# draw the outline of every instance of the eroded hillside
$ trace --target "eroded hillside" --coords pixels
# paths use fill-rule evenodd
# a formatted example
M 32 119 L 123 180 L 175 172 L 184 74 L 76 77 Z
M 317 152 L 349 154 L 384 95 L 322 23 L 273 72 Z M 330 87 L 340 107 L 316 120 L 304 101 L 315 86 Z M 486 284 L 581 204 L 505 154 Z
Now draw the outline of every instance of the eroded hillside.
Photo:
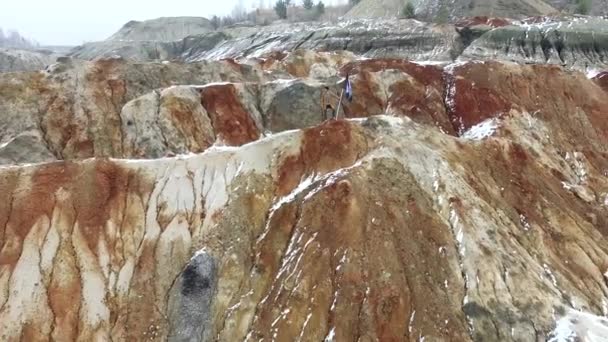
M 605 69 L 608 49 L 607 19 L 596 17 L 545 16 L 518 20 L 482 17 L 458 19 L 455 24 L 441 25 L 413 20 L 379 19 L 365 19 L 347 20 L 334 23 L 279 23 L 263 27 L 252 26 L 226 28 L 173 41 L 124 41 L 111 39 L 105 41 L 86 44 L 73 50 L 72 57 L 87 59 L 118 56 L 139 61 L 161 61 L 168 60 L 189 62 L 230 58 L 256 58 L 272 53 L 292 52 L 299 49 L 304 49 L 325 52 L 338 52 L 347 51 L 370 58 L 396 58 L 424 62 L 430 61 L 448 63 L 460 60 L 500 60 L 527 63 L 555 64 L 583 70 L 590 68 Z
M 85 62 L 64 60 L 43 72 L 0 75 L 0 158 L 5 165 L 0 168 L 0 338 L 4 341 L 88 340 L 253 341 L 417 341 L 422 340 L 527 341 L 608 336 L 605 317 L 608 311 L 608 133 L 605 73 L 592 76 L 550 65 L 529 65 L 492 61 L 424 65 L 400 59 L 363 59 L 353 54 L 299 50 L 292 53 L 270 53 L 257 58 L 194 63 L 136 63 L 113 59 Z M 344 103 L 345 120 L 323 122 L 320 98 L 325 85 L 337 94 L 347 73 L 353 82 L 354 100 Z

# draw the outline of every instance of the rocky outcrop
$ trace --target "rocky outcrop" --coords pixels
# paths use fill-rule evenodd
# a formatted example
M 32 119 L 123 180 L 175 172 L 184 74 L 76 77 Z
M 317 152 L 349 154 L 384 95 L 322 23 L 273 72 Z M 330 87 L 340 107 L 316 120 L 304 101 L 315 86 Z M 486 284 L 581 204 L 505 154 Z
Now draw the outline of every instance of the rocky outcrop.
M 208 19 L 200 17 L 164 17 L 151 20 L 141 21 L 131 21 L 126 24 L 117 32 L 108 39 L 111 41 L 173 41 L 182 39 L 188 36 L 206 33 L 214 29 Z
M 193 53 L 212 50 L 219 43 L 230 38 L 222 32 L 210 32 L 208 33 L 191 36 L 182 39 L 171 41 L 147 40 L 136 41 L 124 40 L 109 40 L 98 42 L 87 43 L 72 50 L 69 55 L 75 58 L 91 60 L 101 58 L 121 57 L 130 59 L 136 61 L 152 61 L 185 60 Z
M 399 57 L 417 60 L 452 60 L 462 48 L 459 44 L 458 35 L 454 27 L 435 26 L 411 20 L 396 21 L 392 20 L 359 20 L 335 23 L 312 23 L 280 24 L 263 27 L 248 27 L 230 28 L 223 30 L 186 38 L 180 41 L 170 42 L 125 42 L 107 41 L 87 44 L 74 50 L 73 57 L 91 59 L 98 57 L 118 55 L 138 60 L 178 59 L 188 61 L 242 57 L 258 57 L 273 51 L 290 51 L 298 49 L 308 49 L 320 51 L 348 51 L 370 57 Z
M 494 16 L 510 18 L 521 18 L 531 16 L 539 16 L 553 14 L 557 12 L 547 1 L 539 0 L 492 0 L 486 1 L 464 0 L 444 1 L 446 0 L 412 0 L 411 2 L 414 6 L 417 19 L 430 21 L 456 19 L 474 16 Z M 401 0 L 362 0 L 348 12 L 346 16 L 352 18 L 364 18 L 387 17 L 392 18 L 400 16 L 405 6 L 405 2 Z
M 0 113 L 0 161 L 33 162 L 47 161 L 51 156 L 55 159 L 72 159 L 96 156 L 129 157 L 159 157 L 152 146 L 148 155 L 131 154 L 131 141 L 123 140 L 129 130 L 137 129 L 133 124 L 146 121 L 148 116 L 154 118 L 156 127 L 163 127 L 167 138 L 171 140 L 164 145 L 163 153 L 185 152 L 178 147 L 189 146 L 191 152 L 207 146 L 207 130 L 196 133 L 199 128 L 188 126 L 206 122 L 191 112 L 194 107 L 182 103 L 180 107 L 165 110 L 177 97 L 181 99 L 185 95 L 174 92 L 164 92 L 166 102 L 157 102 L 160 108 L 142 107 L 137 121 L 122 120 L 123 106 L 130 101 L 153 90 L 180 84 L 204 84 L 214 81 L 227 81 L 238 82 L 259 80 L 261 71 L 245 66 L 240 67 L 229 61 L 185 64 L 178 63 L 136 64 L 118 59 L 110 59 L 93 62 L 87 62 L 65 59 L 51 66 L 44 72 L 37 72 L 0 75 Z M 149 142 L 139 135 L 140 142 L 145 145 Z M 161 119 L 153 113 L 159 113 L 167 116 Z M 126 108 L 125 119 L 130 118 Z M 152 113 L 144 112 L 153 108 Z
M 0 48 L 0 73 L 9 72 L 43 70 L 47 65 L 54 63 L 58 55 L 45 51 L 39 51 L 21 50 Z
M 343 77 L 349 74 L 356 95 L 352 101 L 342 101 L 340 117 L 354 118 L 385 114 L 408 117 L 419 123 L 435 127 L 442 132 L 457 136 L 492 115 L 508 113 L 513 110 L 532 112 L 568 112 L 589 106 L 589 97 L 580 92 L 605 96 L 600 88 L 582 74 L 548 66 L 528 66 L 495 62 L 476 62 L 442 65 L 425 65 L 397 59 L 358 59 L 350 54 L 321 53 L 299 50 L 288 54 L 271 54 L 259 59 L 231 60 L 193 64 L 134 64 L 121 60 L 102 60 L 95 63 L 66 61 L 53 66 L 48 73 L 24 74 L 22 79 L 7 78 L 5 92 L 0 94 L 6 115 L 1 127 L 0 162 L 7 164 L 93 157 L 138 158 L 156 158 L 177 154 L 200 153 L 213 145 L 240 146 L 274 133 L 317 125 L 325 120 L 323 105 L 325 100 L 337 110 Z M 546 85 L 547 79 L 556 80 L 569 96 L 566 101 L 561 95 L 549 102 L 539 100 L 554 97 L 554 89 Z M 179 82 L 192 85 L 169 86 Z M 519 87 L 528 89 L 523 96 Z
M 77 58 L 90 59 L 121 56 L 136 61 L 178 61 L 193 62 L 205 60 L 219 60 L 227 58 L 258 58 L 269 54 L 307 50 L 322 52 L 350 52 L 367 58 L 398 58 L 424 62 L 448 62 L 458 60 L 502 60 L 526 63 L 558 64 L 584 70 L 590 67 L 606 69 L 608 39 L 606 19 L 589 17 L 535 17 L 520 21 L 478 16 L 459 20 L 455 24 L 438 25 L 412 20 L 378 19 L 374 20 L 359 19 L 332 23 L 315 23 L 279 24 L 262 27 L 234 27 L 191 36 L 175 41 L 162 41 L 158 40 L 142 41 L 111 40 L 86 44 L 73 50 L 72 55 Z
M 583 69 L 590 67 L 607 68 L 608 48 L 608 19 L 580 17 L 578 18 L 544 18 L 537 22 L 532 20 L 513 25 L 495 28 L 475 40 L 464 51 L 460 58 L 464 60 L 475 59 L 494 59 L 509 60 L 524 63 L 543 63 L 560 64 Z
M 73 49 L 69 55 L 77 58 L 86 59 L 91 59 L 113 57 L 120 57 L 127 58 L 137 61 L 161 61 L 178 59 L 190 49 L 210 50 L 221 41 L 229 37 L 219 32 L 215 32 L 209 20 L 199 17 L 165 17 L 141 22 L 137 21 L 131 21 L 126 24 L 117 32 L 105 41 L 88 43 Z
M 344 50 L 368 57 L 398 57 L 416 60 L 438 60 L 443 61 L 450 60 L 458 51 L 458 33 L 451 27 L 435 26 L 413 20 L 360 20 L 358 21 L 346 21 L 335 24 L 311 24 L 289 25 L 289 27 L 274 26 L 267 29 L 258 31 L 255 37 L 235 40 L 218 45 L 214 50 L 199 57 L 208 58 L 214 57 L 218 54 L 222 56 L 250 56 L 255 57 L 272 50 L 287 51 L 298 49 L 310 49 L 320 51 L 340 51 Z
M 606 125 L 598 125 L 592 107 L 564 115 L 513 111 L 500 117 L 481 107 L 490 117 L 458 138 L 404 118 L 385 117 L 331 122 L 309 129 L 284 133 L 238 148 L 212 149 L 195 156 L 144 161 L 92 160 L 0 169 L 0 210 L 2 246 L 0 250 L 0 335 L 3 340 L 221 340 L 420 340 L 543 340 L 562 335 L 606 334 L 604 311 L 608 290 L 604 276 L 608 262 L 606 194 Z M 462 76 L 474 72 L 476 65 L 454 71 Z M 590 191 L 592 198 L 581 196 L 574 187 Z M 570 140 L 584 129 L 587 139 Z M 456 105 L 467 102 L 468 97 L 455 97 Z M 486 95 L 476 88 L 468 96 Z

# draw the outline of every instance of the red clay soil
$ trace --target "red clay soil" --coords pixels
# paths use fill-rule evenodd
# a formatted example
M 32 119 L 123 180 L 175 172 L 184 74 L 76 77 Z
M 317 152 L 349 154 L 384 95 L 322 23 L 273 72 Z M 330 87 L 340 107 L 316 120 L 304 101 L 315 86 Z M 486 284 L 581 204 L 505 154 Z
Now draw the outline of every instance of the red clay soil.
M 376 59 L 358 61 L 349 63 L 342 67 L 340 73 L 345 76 L 346 74 L 359 76 L 352 81 L 355 95 L 354 102 L 345 104 L 345 111 L 348 117 L 354 117 L 356 113 L 364 113 L 368 115 L 384 114 L 386 110 L 390 105 L 391 113 L 407 116 L 418 122 L 439 127 L 445 133 L 454 135 L 455 133 L 445 111 L 443 100 L 445 85 L 442 66 L 424 65 L 398 59 Z M 378 98 L 379 88 L 370 75 L 384 70 L 398 70 L 407 74 L 412 77 L 413 81 L 402 81 L 391 85 L 388 93 L 389 99 Z
M 392 112 L 398 115 L 408 116 L 416 122 L 438 127 L 442 132 L 452 135 L 457 135 L 446 112 L 443 100 L 443 88 L 438 88 L 424 87 L 406 80 L 398 82 L 390 86 L 390 95 L 389 102 Z M 434 89 L 431 92 L 429 88 Z
M 227 144 L 233 146 L 239 146 L 256 140 L 260 137 L 260 133 L 251 117 L 240 101 L 236 88 L 233 84 L 223 84 L 221 85 L 212 85 L 201 89 L 201 98 L 202 104 L 209 114 L 215 131 L 218 138 L 222 139 Z
M 428 65 L 423 65 L 411 62 L 401 59 L 371 59 L 367 60 L 364 60 L 352 62 L 345 65 L 340 69 L 340 74 L 345 77 L 347 74 L 354 75 L 363 72 L 377 72 L 390 69 L 399 70 L 408 74 L 424 85 L 430 85 L 439 87 L 443 84 L 442 69 L 440 66 Z
M 353 93 L 357 95 L 353 97 L 353 102 L 343 101 L 342 108 L 347 118 L 384 114 L 387 104 L 384 100 L 378 97 L 379 89 L 379 85 L 374 81 L 370 72 L 364 71 L 358 74 L 359 77 L 352 80 Z
M 32 175 L 28 187 L 28 196 L 18 197 L 14 200 L 10 199 L 5 205 L 10 205 L 12 209 L 12 215 L 5 225 L 14 231 L 10 234 L 19 237 L 19 243 L 13 244 L 11 248 L 6 249 L 1 253 L 0 264 L 7 264 L 13 266 L 21 254 L 21 243 L 29 233 L 37 220 L 44 216 L 51 219 L 57 200 L 57 191 L 62 188 L 68 191 L 72 189 L 89 189 L 85 191 L 73 191 L 78 197 L 73 199 L 74 215 L 91 251 L 96 254 L 100 235 L 104 231 L 103 227 L 111 215 L 109 209 L 115 201 L 122 203 L 127 189 L 127 172 L 116 164 L 110 161 L 101 159 L 91 163 L 84 164 L 83 167 L 90 168 L 94 172 L 76 172 L 78 166 L 71 162 L 57 162 L 40 165 Z M 0 210 L 5 210 L 4 206 L 0 206 Z
M 354 81 L 354 90 L 357 95 L 353 104 L 349 104 L 345 107 L 347 112 L 363 112 L 371 114 L 377 114 L 384 113 L 386 106 L 390 105 L 392 113 L 407 116 L 418 122 L 435 126 L 448 134 L 455 135 L 457 131 L 453 126 L 446 112 L 444 103 L 445 81 L 442 67 L 434 65 L 423 65 L 399 59 L 375 59 L 358 61 L 347 64 L 341 68 L 340 74 L 358 75 L 364 79 L 370 79 L 366 74 L 386 70 L 398 70 L 406 73 L 413 78 L 413 82 L 407 81 L 397 82 L 390 87 L 390 96 L 387 104 L 382 103 L 382 99 L 377 99 L 376 93 L 377 89 L 373 89 L 359 85 L 359 81 Z M 369 108 L 370 103 L 367 99 L 371 99 L 372 107 L 377 112 L 371 112 Z M 368 80 L 365 84 L 374 83 Z M 380 104 L 375 105 L 376 101 Z M 365 94 L 359 97 L 361 93 Z
M 117 164 L 106 160 L 99 160 L 92 164 L 85 165 L 95 170 L 92 172 L 86 172 L 72 181 L 76 188 L 87 189 L 91 191 L 81 192 L 76 192 L 79 196 L 74 201 L 74 206 L 79 227 L 91 251 L 96 255 L 100 238 L 104 231 L 104 225 L 112 216 L 111 208 L 120 207 L 124 202 L 126 198 L 128 189 L 128 171 Z
M 369 171 L 359 170 L 347 175 L 338 175 L 334 181 L 317 191 L 305 201 L 296 200 L 283 206 L 269 218 L 269 229 L 256 246 L 256 268 L 260 270 L 265 296 L 258 306 L 252 326 L 251 338 L 258 340 L 273 336 L 278 340 L 287 340 L 302 333 L 312 341 L 321 341 L 332 331 L 338 340 L 353 341 L 362 340 L 399 341 L 416 339 L 420 335 L 431 333 L 444 339 L 464 340 L 468 333 L 461 307 L 452 303 L 462 303 L 460 272 L 440 253 L 457 253 L 450 243 L 450 230 L 431 210 L 432 204 L 403 171 L 391 169 L 385 165 L 378 165 Z M 446 294 L 443 285 L 447 278 L 455 290 Z M 284 312 L 284 319 L 274 321 L 277 312 Z M 276 246 L 289 246 L 277 254 Z M 281 263 L 292 259 L 299 261 L 292 263 Z M 306 324 L 306 317 L 312 318 Z
M 351 165 L 362 155 L 367 151 L 367 147 L 364 143 L 364 139 L 351 123 L 341 120 L 336 121 L 330 121 L 318 126 L 304 130 L 301 147 L 298 154 L 286 157 L 278 169 L 277 184 L 277 196 L 283 196 L 291 191 L 307 176 L 317 172 L 327 172 Z
M 608 98 L 600 88 L 594 86 L 580 73 L 566 71 L 558 66 L 536 65 L 514 65 L 497 62 L 469 63 L 455 67 L 445 75 L 447 83 L 446 102 L 451 120 L 456 130 L 461 132 L 489 118 L 508 114 L 510 109 L 516 109 L 521 112 L 525 111 L 539 115 L 548 122 L 559 124 L 578 111 L 583 111 L 593 124 L 596 132 L 605 139 L 608 139 L 608 123 L 605 119 L 606 108 L 608 108 Z M 573 128 L 572 135 L 577 128 Z M 552 86 L 547 86 L 549 81 Z M 581 132 L 577 134 L 586 135 Z
M 501 95 L 489 88 L 479 87 L 473 82 L 467 79 L 458 78 L 447 81 L 452 83 L 448 86 L 455 90 L 450 98 L 452 104 L 448 104 L 450 118 L 455 132 L 462 133 L 471 127 L 491 117 L 496 117 L 508 112 L 512 106 L 507 100 L 503 99 Z
M 70 163 L 56 162 L 48 164 L 44 164 L 37 168 L 32 176 L 27 197 L 19 197 L 12 203 L 14 215 L 10 219 L 10 224 L 13 228 L 21 240 L 25 239 L 33 225 L 41 216 L 45 215 L 50 218 L 55 203 L 55 192 L 60 188 L 72 181 L 74 164 Z

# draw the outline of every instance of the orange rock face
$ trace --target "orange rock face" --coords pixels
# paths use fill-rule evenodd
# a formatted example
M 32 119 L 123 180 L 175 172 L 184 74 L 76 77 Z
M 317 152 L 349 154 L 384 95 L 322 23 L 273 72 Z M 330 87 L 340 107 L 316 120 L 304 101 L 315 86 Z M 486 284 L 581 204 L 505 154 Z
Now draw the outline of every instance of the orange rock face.
M 7 106 L 0 162 L 5 163 L 85 158 L 94 156 L 113 157 L 148 158 L 203 151 L 216 142 L 237 146 L 257 140 L 264 132 L 307 127 L 320 123 L 325 117 L 321 99 L 324 86 L 330 87 L 329 103 L 336 111 L 342 84 L 335 82 L 349 73 L 356 94 L 352 102 L 342 101 L 340 115 L 349 118 L 365 117 L 387 113 L 398 116 L 408 116 L 417 122 L 438 127 L 442 132 L 457 135 L 486 119 L 508 114 L 512 109 L 540 114 L 554 112 L 564 115 L 579 108 L 594 115 L 594 123 L 603 128 L 600 108 L 604 105 L 603 94 L 577 74 L 554 66 L 528 66 L 498 62 L 460 63 L 444 66 L 419 64 L 397 59 L 372 59 L 355 61 L 353 55 L 304 51 L 300 50 L 291 54 L 269 55 L 263 59 L 247 61 L 224 60 L 218 64 L 197 66 L 204 70 L 200 79 L 238 80 L 234 83 L 184 86 L 177 90 L 170 88 L 135 98 L 147 87 L 154 87 L 185 78 L 183 65 L 164 65 L 154 72 L 164 76 L 162 80 L 145 79 L 122 60 L 103 60 L 85 66 L 85 77 L 71 75 L 83 66 L 59 65 L 54 75 L 24 74 L 15 81 L 8 82 L 1 96 Z M 560 88 L 547 87 L 546 82 L 557 82 Z M 79 85 L 75 95 L 67 83 Z M 601 87 L 603 73 L 594 78 Z M 194 100 L 193 92 L 200 92 L 200 100 Z M 22 120 L 12 120 L 13 114 Z
M 248 113 L 238 97 L 234 85 L 229 84 L 227 85 L 212 85 L 201 89 L 201 100 L 203 105 L 210 114 L 214 129 L 217 133 L 218 137 L 224 141 L 229 145 L 236 146 L 257 140 L 260 136 L 260 133 L 255 125 L 255 123 Z
M 0 151 L 1 164 L 58 159 L 78 159 L 96 156 L 107 157 L 158 157 L 170 152 L 175 153 L 201 151 L 208 145 L 198 132 L 183 129 L 192 121 L 191 116 L 184 112 L 161 113 L 155 106 L 151 108 L 143 107 L 135 118 L 150 117 L 145 129 L 156 131 L 157 136 L 167 133 L 173 139 L 150 151 L 144 142 L 139 142 L 140 146 L 132 146 L 124 137 L 129 134 L 129 124 L 138 121 L 133 118 L 126 119 L 123 110 L 128 102 L 156 89 L 168 87 L 177 84 L 205 84 L 212 81 L 235 81 L 256 80 L 255 70 L 250 73 L 236 69 L 228 62 L 204 62 L 192 64 L 135 64 L 117 58 L 93 62 L 65 61 L 54 65 L 46 72 L 35 72 L 12 75 L 4 74 L 0 76 L 0 107 L 4 114 L 1 120 L 2 129 L 0 143 L 8 152 Z M 24 143 L 19 140 L 24 136 L 33 137 L 34 143 Z M 168 128 L 164 124 L 165 120 L 173 121 Z M 142 136 L 151 132 L 137 132 Z

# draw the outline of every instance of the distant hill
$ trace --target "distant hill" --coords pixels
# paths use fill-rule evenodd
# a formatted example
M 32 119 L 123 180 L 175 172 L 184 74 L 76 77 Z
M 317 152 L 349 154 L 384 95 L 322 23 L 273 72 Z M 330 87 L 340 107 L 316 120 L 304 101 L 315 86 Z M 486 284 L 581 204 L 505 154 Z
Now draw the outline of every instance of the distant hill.
M 419 19 L 429 20 L 433 20 L 442 15 L 452 19 L 473 16 L 494 16 L 515 18 L 551 14 L 559 11 L 546 2 L 541 0 L 410 0 L 416 9 L 416 14 Z M 399 15 L 407 2 L 406 0 L 363 0 L 347 13 L 347 17 L 353 18 L 362 17 L 394 17 Z
M 151 20 L 141 21 L 131 21 L 124 25 L 118 32 L 111 36 L 108 40 L 155 41 L 172 41 L 181 39 L 191 35 L 206 33 L 212 30 L 211 22 L 208 19 L 200 17 L 164 17 Z
M 54 62 L 59 55 L 55 54 L 50 51 L 44 51 L 24 50 L 9 48 L 0 48 L 0 73 L 6 72 L 25 71 L 31 71 L 44 69 L 48 65 Z

